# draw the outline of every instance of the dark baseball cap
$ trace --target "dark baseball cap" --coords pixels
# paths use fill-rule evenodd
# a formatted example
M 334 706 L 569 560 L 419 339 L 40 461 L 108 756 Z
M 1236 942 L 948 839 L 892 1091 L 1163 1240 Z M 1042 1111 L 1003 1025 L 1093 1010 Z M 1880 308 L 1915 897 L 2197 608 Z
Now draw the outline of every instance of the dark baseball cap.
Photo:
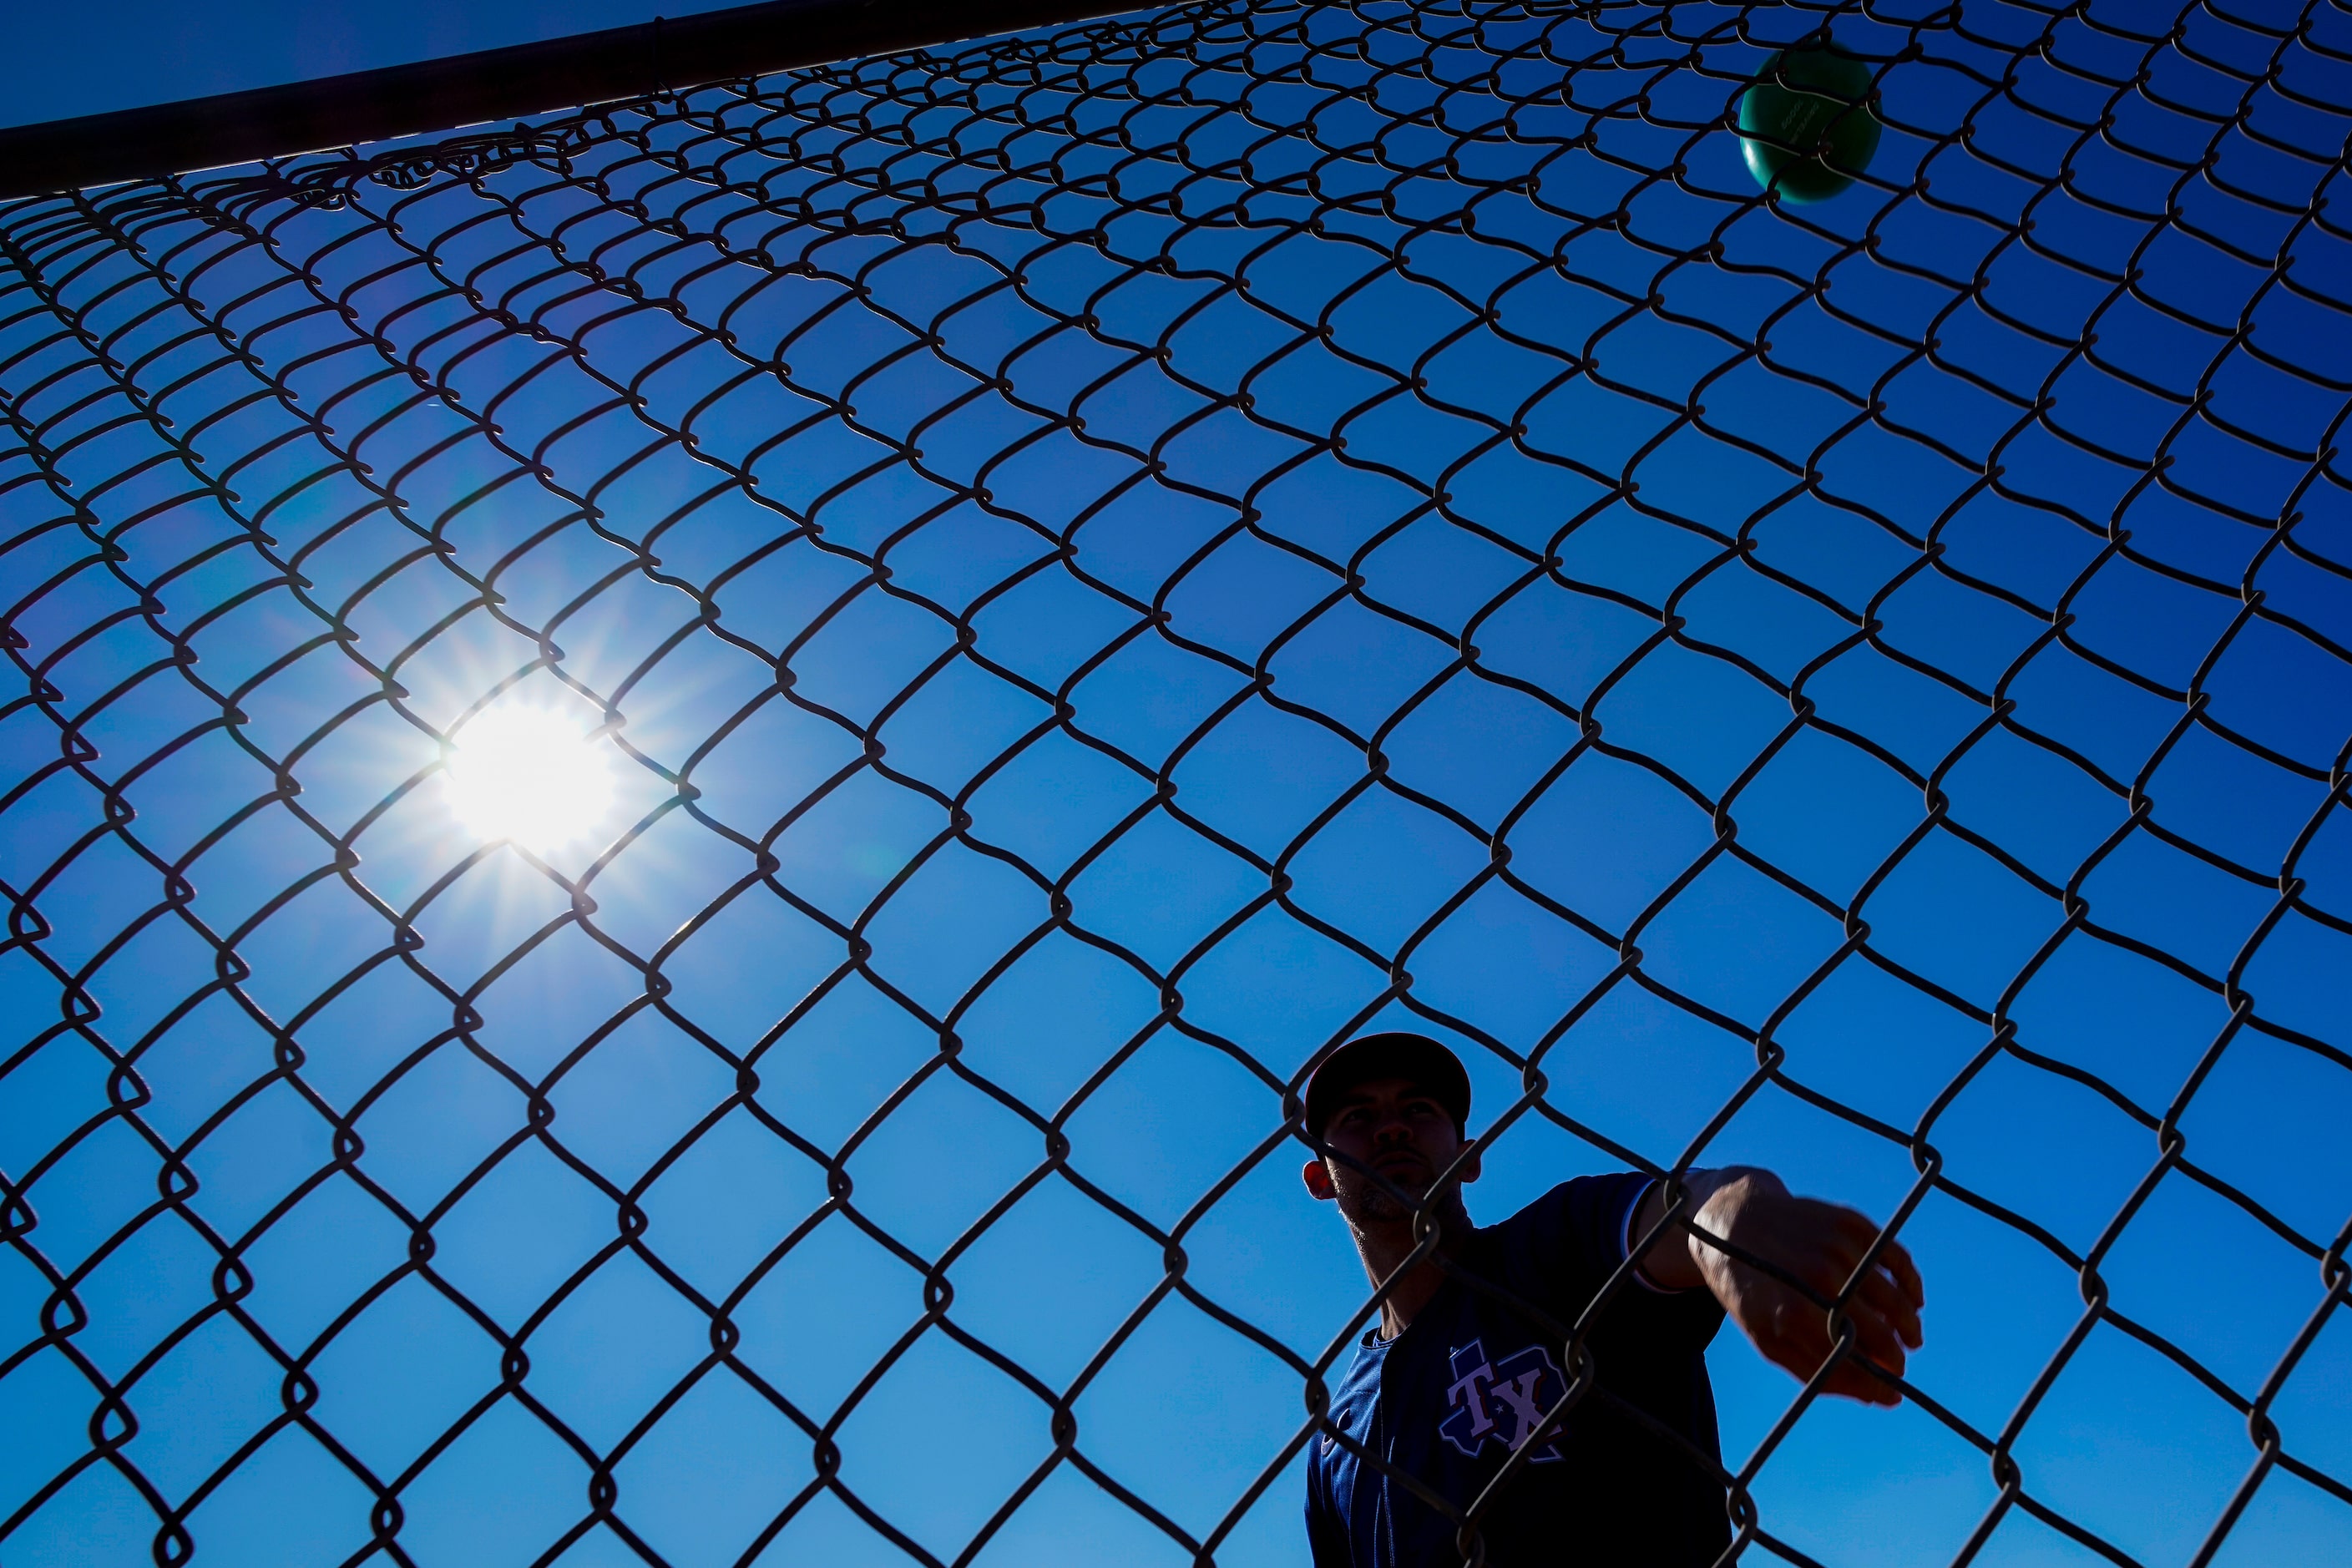
M 1412 1082 L 1433 1097 L 1453 1117 L 1458 1131 L 1465 1131 L 1472 1096 L 1467 1074 L 1457 1056 L 1444 1045 L 1422 1034 L 1398 1031 L 1368 1035 L 1344 1044 L 1326 1057 L 1310 1077 L 1304 1094 L 1304 1123 L 1308 1134 L 1318 1139 L 1342 1097 L 1360 1085 L 1375 1079 L 1396 1078 Z

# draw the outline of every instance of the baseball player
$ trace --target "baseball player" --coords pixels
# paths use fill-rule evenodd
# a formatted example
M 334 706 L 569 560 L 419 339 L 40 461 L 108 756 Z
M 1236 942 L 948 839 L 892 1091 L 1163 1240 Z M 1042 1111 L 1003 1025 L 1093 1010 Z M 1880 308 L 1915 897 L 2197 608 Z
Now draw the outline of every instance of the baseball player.
M 1800 1292 L 1702 1240 L 1701 1229 L 1834 1297 L 1879 1237 L 1872 1221 L 1843 1206 L 1792 1195 L 1769 1171 L 1738 1167 L 1687 1173 L 1688 1222 L 1667 1226 L 1641 1257 L 1632 1280 L 1599 1313 L 1582 1344 L 1595 1384 L 1557 1422 L 1546 1418 L 1571 1384 L 1566 1332 L 1668 1207 L 1663 1184 L 1633 1173 L 1571 1179 L 1492 1226 L 1471 1223 L 1459 1187 L 1478 1176 L 1477 1154 L 1465 1155 L 1471 1087 L 1460 1059 L 1434 1039 L 1391 1032 L 1349 1042 L 1313 1073 L 1305 1094 L 1305 1128 L 1328 1152 L 1303 1167 L 1308 1193 L 1339 1207 L 1374 1286 L 1389 1280 L 1415 1247 L 1416 1212 L 1434 1219 L 1446 1267 L 1429 1258 L 1396 1279 L 1332 1394 L 1326 1428 L 1310 1442 L 1307 1517 L 1315 1568 L 1438 1568 L 1465 1560 L 1459 1521 L 1517 1449 L 1528 1456 L 1476 1522 L 1486 1563 L 1507 1568 L 1572 1563 L 1580 1568 L 1675 1568 L 1715 1563 L 1731 1541 L 1705 1349 L 1727 1314 L 1773 1363 L 1805 1379 L 1815 1374 L 1834 1344 L 1829 1313 Z M 1858 1353 L 1898 1374 L 1921 1339 L 1922 1283 L 1906 1252 L 1885 1240 L 1846 1308 Z M 1874 1405 L 1899 1404 L 1900 1392 L 1848 1355 L 1829 1374 L 1824 1388 Z

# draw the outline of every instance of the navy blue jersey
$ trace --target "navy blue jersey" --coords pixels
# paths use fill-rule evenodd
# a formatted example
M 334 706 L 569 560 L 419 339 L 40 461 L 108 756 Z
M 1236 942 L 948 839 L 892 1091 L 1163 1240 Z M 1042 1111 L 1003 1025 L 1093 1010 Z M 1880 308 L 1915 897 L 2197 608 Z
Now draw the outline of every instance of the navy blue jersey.
M 1730 1541 L 1723 1489 L 1713 1474 L 1601 1397 L 1601 1391 L 1643 1411 L 1713 1460 L 1719 1455 L 1714 1405 L 1702 1353 L 1721 1322 L 1722 1310 L 1706 1289 L 1664 1293 L 1637 1279 L 1611 1300 L 1588 1339 L 1598 1384 L 1553 1430 L 1538 1432 L 1543 1413 L 1564 1394 L 1561 1342 L 1518 1310 L 1452 1277 L 1394 1341 L 1367 1335 L 1334 1395 L 1330 1419 L 1355 1442 L 1460 1510 L 1468 1508 L 1517 1442 L 1537 1434 L 1531 1460 L 1507 1486 L 1483 1522 L 1488 1562 L 1498 1568 L 1573 1563 L 1581 1568 L 1676 1568 L 1711 1563 Z M 1627 1227 L 1650 1180 L 1630 1174 L 1580 1178 L 1563 1184 L 1499 1225 L 1478 1229 L 1452 1254 L 1460 1266 L 1571 1326 L 1627 1253 Z M 1316 1568 L 1433 1568 L 1460 1563 L 1454 1521 L 1327 1433 L 1310 1440 L 1307 1517 Z

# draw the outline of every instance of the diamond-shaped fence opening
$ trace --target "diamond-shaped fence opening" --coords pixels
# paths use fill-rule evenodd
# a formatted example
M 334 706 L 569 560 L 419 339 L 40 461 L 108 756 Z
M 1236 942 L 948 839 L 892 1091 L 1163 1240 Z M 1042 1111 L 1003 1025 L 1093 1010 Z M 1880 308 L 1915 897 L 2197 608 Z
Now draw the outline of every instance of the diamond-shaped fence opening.
M 1498 1215 L 1574 1173 L 1759 1163 L 1890 1222 L 1928 1279 L 1927 1338 L 1892 1414 L 1827 1401 L 1719 1338 L 1720 1470 L 1736 1556 L 1789 1563 L 2319 1563 L 2351 1555 L 2352 479 L 2341 449 L 2352 360 L 2352 15 L 2336 5 L 1216 2 L 665 92 L 478 134 L 0 204 L 1 732 L 0 1559 L 38 1563 L 1304 1563 L 1298 1478 L 1372 1303 L 1341 1228 L 1297 1191 L 1298 1088 L 1322 1051 L 1376 1025 L 1429 1030 L 1463 1052 L 1489 1141 L 1473 1212 Z M 1739 118 L 1750 85 L 1828 28 L 1884 132 L 1848 188 Z M 1628 1269 L 1555 1327 L 1571 1369 Z

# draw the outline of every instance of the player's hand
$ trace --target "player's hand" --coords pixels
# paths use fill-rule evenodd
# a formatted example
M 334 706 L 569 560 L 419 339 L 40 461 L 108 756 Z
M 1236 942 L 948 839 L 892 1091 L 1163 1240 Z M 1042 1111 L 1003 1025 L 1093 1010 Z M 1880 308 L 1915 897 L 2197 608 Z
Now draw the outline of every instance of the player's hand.
M 1831 1312 L 1789 1285 L 1716 1247 L 1697 1232 L 1711 1233 L 1752 1257 L 1769 1261 L 1806 1286 L 1822 1300 L 1834 1300 L 1878 1237 L 1878 1227 L 1867 1217 L 1845 1206 L 1790 1194 L 1776 1177 L 1759 1169 L 1693 1173 L 1685 1179 L 1696 1206 L 1691 1233 L 1663 1237 L 1643 1262 L 1653 1279 L 1667 1286 L 1705 1284 L 1767 1359 L 1802 1380 L 1814 1376 L 1837 1342 Z M 1906 1250 L 1890 1237 L 1881 1246 L 1842 1314 L 1852 1324 L 1855 1351 L 1899 1375 L 1922 1341 L 1920 1313 L 1925 1300 L 1920 1277 Z M 1873 1405 L 1896 1405 L 1902 1394 L 1849 1353 L 1831 1371 L 1823 1388 Z M 1654 1190 L 1643 1217 L 1653 1220 L 1664 1205 Z

